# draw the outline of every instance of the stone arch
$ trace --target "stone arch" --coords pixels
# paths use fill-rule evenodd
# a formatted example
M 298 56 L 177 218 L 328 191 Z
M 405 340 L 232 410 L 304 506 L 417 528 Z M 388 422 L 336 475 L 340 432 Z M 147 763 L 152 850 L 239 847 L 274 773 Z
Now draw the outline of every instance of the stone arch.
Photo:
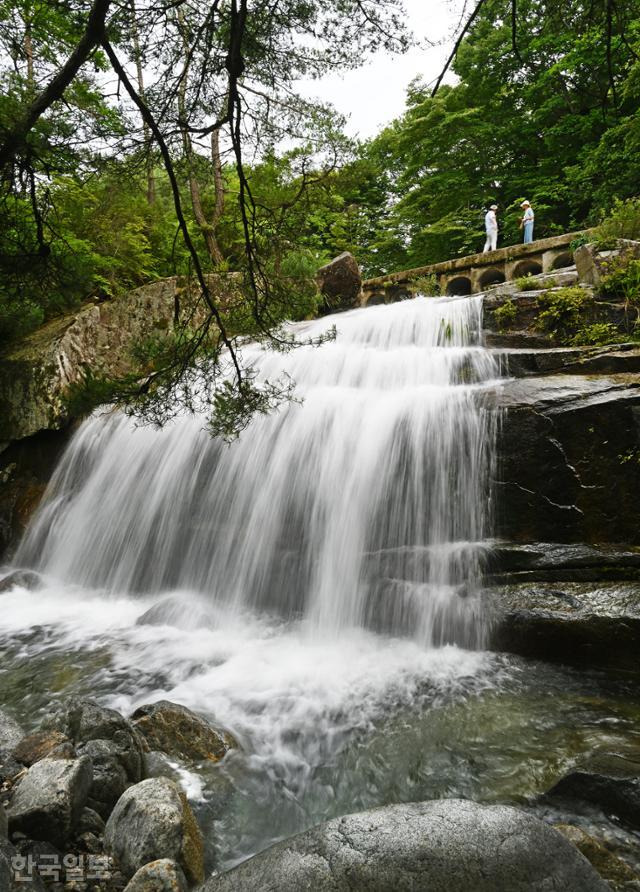
M 481 291 L 492 285 L 504 283 L 506 280 L 505 273 L 501 270 L 493 267 L 485 270 L 480 274 L 479 280 L 479 284 Z
M 519 262 L 515 267 L 513 273 L 513 278 L 518 278 L 526 276 L 536 276 L 542 274 L 543 270 L 542 265 L 539 261 L 528 259 Z
M 471 279 L 467 276 L 457 276 L 451 279 L 450 279 L 446 286 L 446 294 L 453 296 L 464 296 L 472 294 L 472 286 Z
M 574 260 L 572 252 L 563 252 L 554 258 L 551 269 L 557 270 L 572 266 L 574 265 Z
M 383 304 L 385 303 L 385 298 L 386 296 L 384 291 L 374 291 L 368 298 L 366 302 L 366 306 L 371 306 Z

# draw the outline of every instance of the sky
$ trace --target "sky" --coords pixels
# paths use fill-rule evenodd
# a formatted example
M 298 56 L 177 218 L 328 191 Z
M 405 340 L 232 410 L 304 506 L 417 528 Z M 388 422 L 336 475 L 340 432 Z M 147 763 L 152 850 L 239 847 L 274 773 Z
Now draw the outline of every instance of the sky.
M 407 85 L 419 74 L 427 84 L 437 78 L 453 46 L 456 31 L 465 0 L 404 0 L 407 13 L 407 24 L 422 45 L 414 48 L 404 55 L 392 55 L 385 52 L 378 53 L 359 69 L 340 74 L 330 75 L 309 84 L 309 93 L 332 104 L 348 118 L 347 133 L 354 137 L 367 138 L 375 135 L 382 127 L 401 114 L 404 108 Z M 426 40 L 439 44 L 435 46 L 427 46 Z

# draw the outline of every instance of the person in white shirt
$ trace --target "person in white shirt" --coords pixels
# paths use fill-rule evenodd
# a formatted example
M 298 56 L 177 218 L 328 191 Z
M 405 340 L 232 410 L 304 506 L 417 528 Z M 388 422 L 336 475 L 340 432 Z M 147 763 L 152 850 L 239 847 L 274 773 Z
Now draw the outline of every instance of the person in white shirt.
M 494 204 L 490 206 L 490 207 L 485 216 L 486 239 L 483 251 L 485 253 L 491 251 L 496 250 L 497 246 L 498 228 L 496 213 L 498 206 Z
M 520 223 L 520 227 L 524 229 L 524 243 L 529 243 L 533 241 L 534 216 L 534 212 L 529 201 L 525 200 L 520 204 L 524 212 L 523 217 Z

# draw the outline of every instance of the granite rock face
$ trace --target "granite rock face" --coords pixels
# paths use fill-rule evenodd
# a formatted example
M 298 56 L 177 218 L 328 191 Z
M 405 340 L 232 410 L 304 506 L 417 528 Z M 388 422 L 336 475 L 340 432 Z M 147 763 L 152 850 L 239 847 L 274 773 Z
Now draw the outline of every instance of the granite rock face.
M 187 882 L 181 869 L 175 862 L 168 859 L 159 859 L 145 865 L 138 870 L 126 887 L 125 892 L 187 892 Z
M 348 309 L 358 306 L 362 282 L 359 266 L 354 256 L 348 252 L 344 252 L 327 264 L 319 269 L 316 275 L 318 287 L 325 300 L 325 312 L 331 312 Z
M 45 759 L 34 764 L 17 786 L 13 794 L 8 814 L 10 833 L 19 831 L 34 839 L 49 841 L 59 847 L 64 847 L 72 835 L 87 799 L 92 779 L 92 764 L 88 755 L 75 760 L 59 760 Z
M 517 892 L 604 892 L 609 888 L 585 858 L 562 835 L 530 815 L 507 806 L 483 806 L 463 800 L 444 800 L 391 806 L 338 818 L 277 844 L 221 876 L 210 879 L 205 886 L 206 892 L 242 892 L 255 888 L 265 892 L 294 892 L 309 888 L 317 892 L 343 892 L 416 892 L 421 889 L 437 892 L 495 892 L 502 889 Z
M 114 855 L 124 875 L 131 878 L 144 864 L 160 859 L 173 860 L 178 864 L 191 884 L 200 883 L 204 878 L 202 837 L 193 813 L 186 799 L 174 782 L 165 778 L 151 778 L 129 788 L 119 799 L 107 823 L 105 833 L 105 846 Z

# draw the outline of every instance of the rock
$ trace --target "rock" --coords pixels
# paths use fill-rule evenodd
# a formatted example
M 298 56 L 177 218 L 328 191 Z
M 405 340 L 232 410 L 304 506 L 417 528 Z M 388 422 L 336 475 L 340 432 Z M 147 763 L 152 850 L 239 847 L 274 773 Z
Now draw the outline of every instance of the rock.
M 146 746 L 143 738 L 130 722 L 114 710 L 103 707 L 93 700 L 70 700 L 58 711 L 43 721 L 40 727 L 44 730 L 58 730 L 74 742 L 78 753 L 90 756 L 93 764 L 93 778 L 88 800 L 88 805 L 106 819 L 117 801 L 128 786 L 141 780 L 143 775 L 144 753 Z
M 355 257 L 348 252 L 344 252 L 329 263 L 318 270 L 316 274 L 316 280 L 319 289 L 325 299 L 326 312 L 330 312 L 352 308 L 358 305 L 362 282 L 360 270 Z
M 578 275 L 581 281 L 596 286 L 600 284 L 602 277 L 610 271 L 611 264 L 619 258 L 628 259 L 640 257 L 640 242 L 630 240 L 618 239 L 616 248 L 612 250 L 601 251 L 595 242 L 580 246 L 574 253 L 574 258 Z
M 27 860 L 11 843 L 0 837 L 0 891 L 5 892 L 22 892 L 26 890 L 30 892 L 45 892 L 45 887 L 36 870 L 30 870 Z
M 177 861 L 190 883 L 202 883 L 204 876 L 202 836 L 187 800 L 174 782 L 164 778 L 152 778 L 130 787 L 119 799 L 106 825 L 105 836 L 105 847 L 113 854 L 125 876 L 131 877 L 145 864 L 160 859 L 168 859 Z
M 89 807 L 83 808 L 78 821 L 77 830 L 80 833 L 92 833 L 98 836 L 103 835 L 105 828 L 105 822 L 99 814 Z
M 556 783 L 545 795 L 545 799 L 558 800 L 573 800 L 586 801 L 615 816 L 635 829 L 640 829 L 640 752 L 637 759 L 613 753 L 602 752 L 576 766 Z
M 506 806 L 483 806 L 469 801 L 445 800 L 384 807 L 335 819 L 267 849 L 222 876 L 208 880 L 204 892 L 227 892 L 256 889 L 262 892 L 294 892 L 303 889 L 325 892 L 349 889 L 353 892 L 387 892 L 424 889 L 430 892 L 522 892 L 550 890 L 570 892 L 604 892 L 609 888 L 585 858 L 560 834 L 531 815 Z
M 46 757 L 50 757 L 53 751 L 57 757 L 74 758 L 75 752 L 68 738 L 60 731 L 51 730 L 36 732 L 23 738 L 13 750 L 13 755 L 16 760 L 26 766 L 30 766 Z
M 176 757 L 184 761 L 196 761 L 207 760 L 213 762 L 219 762 L 231 748 L 237 748 L 238 744 L 229 732 L 216 728 L 204 719 L 183 706 L 165 700 L 139 707 L 131 716 L 136 727 L 144 737 L 150 749 Z
M 0 839 L 8 839 L 8 820 L 6 812 L 4 806 L 0 801 Z
M 0 710 L 0 759 L 6 754 L 10 753 L 25 735 L 23 730 L 19 724 L 4 710 Z
M 22 767 L 16 760 L 13 755 L 13 751 L 15 747 L 24 736 L 24 731 L 21 727 L 7 712 L 0 708 L 0 780 L 12 778 L 19 773 Z
M 168 859 L 159 859 L 145 865 L 139 869 L 126 887 L 125 892 L 186 892 L 188 886 L 182 870 L 176 862 Z
M 494 649 L 546 660 L 634 669 L 637 665 L 637 655 L 640 650 L 640 601 L 637 583 L 538 582 L 528 582 L 487 588 L 483 593 L 483 599 L 493 618 L 490 646 Z
M 36 590 L 42 586 L 42 580 L 39 574 L 33 571 L 25 570 L 15 570 L 0 579 L 0 593 L 6 592 L 16 587 L 24 588 L 30 590 Z
M 640 880 L 628 864 L 607 849 L 597 840 L 578 827 L 565 824 L 555 825 L 555 829 L 560 832 L 587 858 L 603 879 L 607 881 L 612 889 L 640 889 Z
M 192 630 L 199 628 L 215 628 L 215 621 L 211 611 L 207 609 L 207 605 L 194 602 L 193 598 L 186 599 L 170 596 L 155 604 L 142 614 L 136 621 L 136 625 L 168 625 L 179 629 Z
M 34 764 L 14 790 L 8 814 L 10 832 L 21 831 L 34 838 L 48 841 L 59 847 L 64 847 L 74 830 L 86 801 L 92 780 L 92 767 L 90 758 L 85 756 L 73 761 L 44 759 Z
M 623 542 L 640 545 L 640 502 L 635 495 L 640 489 L 640 375 L 622 373 L 611 375 L 557 375 L 521 378 L 506 382 L 496 397 L 496 405 L 504 410 L 498 442 L 497 464 L 499 473 L 496 490 L 496 536 L 501 539 L 520 542 Z

